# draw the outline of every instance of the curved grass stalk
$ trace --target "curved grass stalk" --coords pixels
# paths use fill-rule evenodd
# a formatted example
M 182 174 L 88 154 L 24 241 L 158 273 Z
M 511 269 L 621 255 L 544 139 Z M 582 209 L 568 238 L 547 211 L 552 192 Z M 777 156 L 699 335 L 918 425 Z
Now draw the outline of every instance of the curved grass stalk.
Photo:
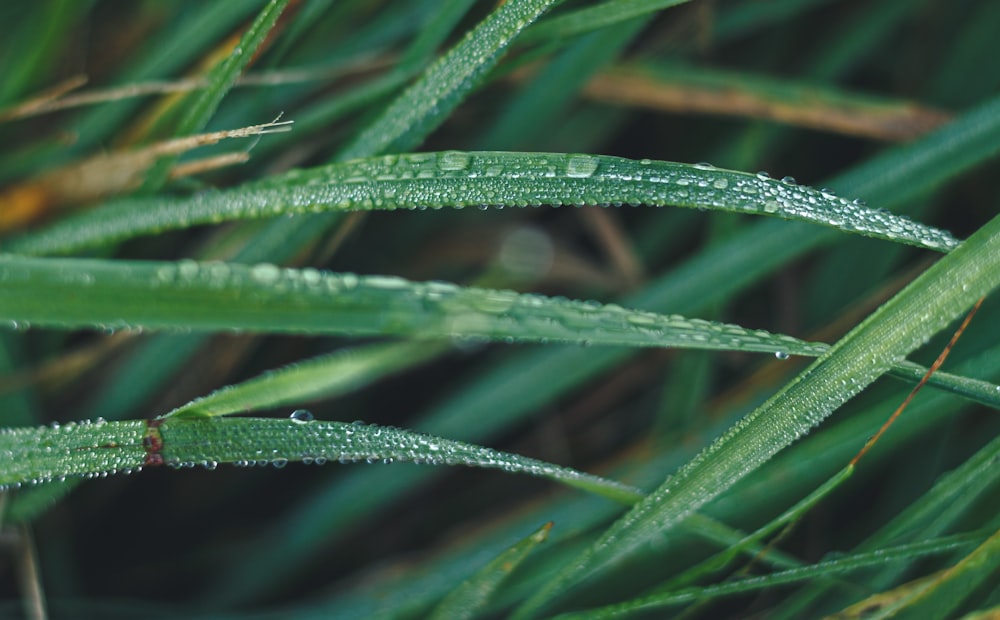
M 147 466 L 166 465 L 179 468 L 199 465 L 212 469 L 222 462 L 241 466 L 268 465 L 282 467 L 291 461 L 320 464 L 330 461 L 348 462 L 412 462 L 434 465 L 466 465 L 543 477 L 629 505 L 642 498 L 643 492 L 620 483 L 526 457 L 395 428 L 353 423 L 314 421 L 309 413 L 298 409 L 290 419 L 232 418 L 134 420 L 117 422 L 97 421 L 32 428 L 5 429 L 0 432 L 0 454 L 6 455 L 0 469 L 0 489 L 56 481 L 77 475 L 90 478 L 137 471 Z
M 450 151 L 376 157 L 296 171 L 229 190 L 202 193 L 186 198 L 129 198 L 61 221 L 47 229 L 13 239 L 1 247 L 6 252 L 35 255 L 61 254 L 119 242 L 130 238 L 204 224 L 309 213 L 480 206 L 623 205 L 675 206 L 771 216 L 791 220 L 804 221 L 849 232 L 940 251 L 949 251 L 960 243 L 949 233 L 885 211 L 867 208 L 862 202 L 796 184 L 792 179 L 776 180 L 763 175 L 719 169 L 706 164 L 687 164 L 592 155 Z

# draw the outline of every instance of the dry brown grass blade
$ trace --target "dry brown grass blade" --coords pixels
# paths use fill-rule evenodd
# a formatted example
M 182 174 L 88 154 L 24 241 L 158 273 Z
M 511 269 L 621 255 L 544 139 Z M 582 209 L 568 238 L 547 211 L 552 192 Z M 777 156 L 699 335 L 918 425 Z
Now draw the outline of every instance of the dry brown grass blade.
M 759 91 L 752 91 L 736 85 L 722 87 L 676 81 L 672 82 L 654 79 L 641 71 L 617 68 L 597 74 L 583 89 L 583 96 L 598 102 L 649 109 L 662 112 L 693 114 L 707 114 L 760 119 L 837 133 L 888 141 L 905 141 L 924 134 L 951 119 L 948 113 L 911 103 L 877 105 L 828 100 L 820 94 L 810 95 L 804 90 L 802 100 L 791 101 Z
M 147 96 L 186 93 L 206 86 L 207 82 L 198 78 L 171 80 L 156 80 L 132 83 L 119 86 L 92 89 L 82 92 L 71 92 L 86 84 L 87 76 L 75 76 L 50 88 L 30 99 L 0 110 L 0 122 L 13 121 L 69 109 Z M 245 75 L 236 81 L 235 87 L 262 86 L 272 86 L 313 82 L 325 82 L 378 72 L 392 66 L 399 59 L 393 54 L 377 54 L 358 57 L 355 61 L 333 67 L 298 68 L 256 72 Z
M 0 232 L 22 228 L 44 218 L 53 212 L 70 206 L 88 203 L 131 190 L 141 183 L 145 174 L 161 157 L 180 154 L 201 146 L 215 144 L 225 139 L 253 137 L 265 134 L 289 131 L 292 121 L 275 122 L 232 130 L 213 132 L 164 141 L 139 149 L 97 155 L 46 173 L 0 192 Z M 247 152 L 238 152 L 187 163 L 174 168 L 174 177 L 246 161 Z
M 0 122 L 37 115 L 48 111 L 56 102 L 66 100 L 65 95 L 85 85 L 89 79 L 83 75 L 75 75 L 49 88 L 35 96 L 27 100 L 4 109 L 0 111 Z

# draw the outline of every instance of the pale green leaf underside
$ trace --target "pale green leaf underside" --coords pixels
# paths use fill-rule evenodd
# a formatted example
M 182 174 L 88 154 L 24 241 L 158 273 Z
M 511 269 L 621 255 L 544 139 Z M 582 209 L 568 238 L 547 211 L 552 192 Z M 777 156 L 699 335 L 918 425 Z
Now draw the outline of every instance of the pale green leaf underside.
M 686 164 L 595 155 L 453 151 L 377 157 L 300 170 L 228 190 L 207 192 L 184 198 L 129 198 L 62 221 L 49 228 L 6 243 L 3 251 L 32 255 L 67 253 L 170 230 L 226 221 L 309 213 L 479 206 L 598 205 L 624 205 L 675 206 L 774 216 L 785 219 L 805 221 L 845 231 L 941 251 L 952 250 L 959 242 L 947 232 L 819 190 L 755 174 L 720 169 L 704 164 Z
M 321 464 L 328 461 L 351 462 L 414 462 L 433 465 L 460 465 L 495 469 L 544 477 L 630 505 L 643 496 L 639 490 L 617 482 L 521 456 L 395 428 L 352 423 L 287 419 L 235 418 L 182 419 L 173 418 L 154 421 L 90 422 L 65 424 L 61 426 L 0 430 L 0 454 L 6 455 L 0 471 L 0 488 L 54 481 L 69 476 L 99 477 L 136 471 L 145 466 L 164 464 L 176 467 L 204 466 L 212 469 L 222 462 L 243 466 L 262 465 L 282 466 L 291 461 Z

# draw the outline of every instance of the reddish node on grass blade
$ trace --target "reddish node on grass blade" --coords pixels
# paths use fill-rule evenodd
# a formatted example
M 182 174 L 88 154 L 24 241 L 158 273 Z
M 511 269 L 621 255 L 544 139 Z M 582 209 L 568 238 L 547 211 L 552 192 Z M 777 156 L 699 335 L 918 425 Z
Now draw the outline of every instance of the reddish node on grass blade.
M 979 299 L 969 312 L 946 346 L 918 383 L 900 405 L 878 431 L 878 432 L 869 439 L 855 457 L 850 461 L 849 466 L 854 467 L 877 442 L 900 415 L 933 374 L 939 369 L 948 356 L 951 350 L 963 333 L 982 304 L 985 298 Z
M 163 421 L 159 419 L 146 420 L 146 430 L 142 442 L 143 447 L 146 453 L 143 466 L 155 466 L 164 464 L 164 459 L 161 453 L 163 446 L 163 440 L 159 429 Z

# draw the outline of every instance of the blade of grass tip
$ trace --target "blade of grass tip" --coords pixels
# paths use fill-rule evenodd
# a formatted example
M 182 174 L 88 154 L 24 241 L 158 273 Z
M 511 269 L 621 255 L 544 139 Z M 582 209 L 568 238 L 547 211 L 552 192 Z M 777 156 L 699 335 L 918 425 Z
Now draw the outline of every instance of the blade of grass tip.
M 573 585 L 605 568 L 615 560 L 621 558 L 650 538 L 674 527 L 684 517 L 731 486 L 816 425 L 915 348 L 982 297 L 1000 286 L 1000 215 L 972 235 L 969 240 L 934 265 L 852 331 L 787 386 L 745 418 L 606 531 L 596 543 L 526 602 L 516 617 L 531 617 Z
M 239 41 L 231 54 L 216 66 L 206 77 L 207 87 L 196 95 L 175 130 L 175 135 L 189 135 L 202 131 L 216 111 L 222 100 L 233 86 L 239 76 L 254 58 L 282 13 L 291 0 L 269 0 Z M 143 187 L 144 192 L 149 193 L 157 191 L 167 180 L 170 168 L 176 163 L 177 156 L 169 156 L 160 160 L 149 173 Z
M 312 400 L 357 389 L 394 373 L 414 366 L 436 356 L 451 346 L 449 342 L 404 342 L 400 343 L 382 343 L 341 350 L 264 373 L 260 376 L 235 385 L 228 386 L 177 408 L 162 417 L 212 417 L 252 411 Z
M 430 620 L 471 619 L 479 616 L 484 610 L 499 587 L 517 568 L 526 557 L 540 544 L 546 540 L 554 523 L 549 522 L 527 537 L 506 550 L 468 579 L 462 583 L 438 604 L 430 615 Z
M 0 448 L 12 458 L 0 468 L 0 490 L 61 480 L 71 476 L 100 477 L 118 473 L 131 473 L 148 466 L 194 467 L 196 463 L 212 470 L 221 463 L 283 467 L 290 461 L 321 464 L 328 461 L 351 462 L 412 462 L 431 465 L 459 465 L 502 470 L 511 473 L 524 473 L 545 478 L 631 506 L 643 496 L 643 492 L 628 485 L 526 457 L 400 429 L 365 424 L 317 421 L 306 410 L 296 410 L 289 419 L 237 418 L 168 418 L 114 422 L 101 420 L 36 428 L 3 429 L 0 433 Z
M 202 193 L 180 199 L 158 197 L 125 199 L 62 221 L 48 228 L 5 243 L 4 251 L 25 254 L 63 253 L 118 242 L 139 235 L 230 220 L 266 218 L 309 213 L 479 206 L 598 205 L 624 205 L 671 206 L 727 211 L 802 221 L 857 234 L 947 252 L 959 243 L 950 233 L 915 222 L 903 216 L 868 208 L 864 203 L 768 176 L 720 169 L 706 164 L 690 164 L 577 154 L 446 151 L 372 158 L 296 171 L 229 190 Z
M 508 0 L 499 7 L 485 20 L 467 33 L 464 39 L 429 68 L 422 77 L 391 104 L 374 123 L 361 132 L 356 139 L 343 149 L 338 158 L 344 160 L 385 152 L 396 152 L 408 150 L 416 146 L 447 117 L 497 62 L 512 40 L 525 28 L 559 0 Z

